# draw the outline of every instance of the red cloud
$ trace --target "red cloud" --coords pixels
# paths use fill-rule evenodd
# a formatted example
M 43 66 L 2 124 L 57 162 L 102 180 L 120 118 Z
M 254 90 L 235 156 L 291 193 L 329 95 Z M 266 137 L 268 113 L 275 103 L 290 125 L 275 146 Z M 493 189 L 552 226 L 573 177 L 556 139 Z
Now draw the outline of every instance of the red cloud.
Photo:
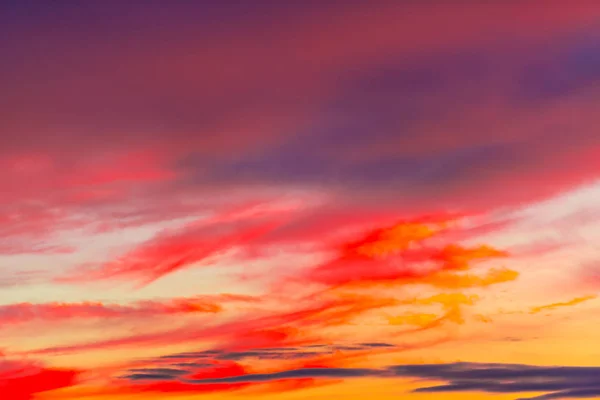
M 190 267 L 194 263 L 211 263 L 217 256 L 240 249 L 245 256 L 261 256 L 261 250 L 279 246 L 300 246 L 308 244 L 315 247 L 328 250 L 333 246 L 337 246 L 341 237 L 346 237 L 351 233 L 371 228 L 377 223 L 392 218 L 389 212 L 357 216 L 341 213 L 321 214 L 322 209 L 311 209 L 308 201 L 301 199 L 293 201 L 258 202 L 229 210 L 222 210 L 211 217 L 191 223 L 178 230 L 163 233 L 116 259 L 102 264 L 82 267 L 58 280 L 64 282 L 84 282 L 102 279 L 120 279 L 137 281 L 144 285 L 173 272 Z M 438 228 L 458 218 L 458 214 L 439 213 L 403 221 L 395 227 L 375 230 L 359 241 L 343 244 L 346 255 L 337 261 L 346 264 L 359 263 L 370 258 L 367 252 L 378 251 L 375 247 L 390 245 L 398 247 L 404 245 L 392 241 L 404 240 L 406 245 L 437 235 L 443 230 Z M 411 230 L 415 232 L 396 232 L 389 238 L 377 238 L 377 235 L 388 235 L 395 230 Z M 422 256 L 428 258 L 445 256 L 427 254 Z M 401 233 L 407 237 L 400 239 Z
M 0 361 L 0 391 L 7 399 L 14 400 L 33 400 L 36 394 L 72 386 L 76 384 L 77 377 L 81 371 L 67 369 L 47 368 L 37 364 L 29 362 L 9 361 Z
M 505 256 L 504 252 L 485 246 L 469 248 L 446 242 L 437 236 L 451 227 L 445 219 L 439 220 L 428 217 L 396 224 L 364 233 L 338 247 L 338 255 L 330 262 L 309 267 L 301 271 L 298 276 L 285 276 L 275 283 L 273 291 L 265 294 L 265 298 L 287 306 L 287 311 L 273 310 L 252 311 L 236 320 L 206 327 L 194 326 L 168 331 L 37 350 L 33 353 L 53 353 L 95 350 L 125 346 L 154 346 L 165 345 L 176 341 L 180 343 L 202 340 L 219 340 L 224 346 L 237 347 L 247 342 L 259 346 L 299 343 L 317 339 L 322 328 L 346 324 L 373 311 L 400 304 L 400 299 L 359 292 L 364 288 L 372 288 L 380 284 L 426 284 L 434 287 L 455 289 L 487 286 L 515 279 L 517 275 L 510 270 L 493 269 L 483 276 L 464 274 L 472 269 L 472 262 Z M 211 245 L 197 249 L 195 245 L 205 245 L 204 236 L 193 230 L 160 238 L 125 257 L 118 263 L 109 264 L 98 272 L 108 277 L 113 273 L 149 275 L 147 269 L 158 266 L 161 273 L 174 266 L 181 267 L 191 260 L 200 260 L 208 254 L 231 245 L 254 245 L 253 240 L 272 228 L 275 223 L 271 221 L 257 227 L 253 225 L 245 231 L 214 239 Z
M 122 318 L 145 317 L 157 315 L 189 314 L 194 313 L 216 313 L 222 311 L 222 306 L 218 300 L 210 300 L 206 298 L 198 297 L 196 298 L 178 298 L 161 301 L 141 301 L 131 304 L 113 304 L 97 302 L 65 303 L 43 303 L 39 304 L 23 303 L 4 305 L 0 306 L 0 324 L 12 324 L 38 320 L 51 321 L 58 321 L 72 319 L 97 318 L 101 319 L 114 318 Z M 237 301 L 233 294 L 231 300 L 225 296 L 224 301 Z M 244 301 L 244 296 L 239 299 Z
M 238 320 L 205 327 L 191 326 L 155 333 L 134 335 L 91 342 L 40 349 L 27 352 L 27 354 L 48 354 L 82 352 L 124 347 L 159 346 L 177 343 L 191 343 L 201 340 L 220 340 L 224 346 L 243 347 L 244 343 L 256 346 L 277 346 L 283 344 L 305 344 L 315 339 L 313 330 L 329 326 L 343 324 L 371 310 L 387 307 L 396 303 L 392 298 L 381 299 L 368 296 L 342 295 L 320 298 L 286 312 L 264 312 L 246 315 Z
M 269 221 L 269 222 L 241 228 L 232 232 L 213 232 L 199 231 L 192 229 L 169 235 L 162 235 L 113 261 L 102 264 L 95 268 L 84 268 L 75 272 L 72 276 L 68 276 L 59 280 L 63 281 L 91 281 L 101 279 L 130 279 L 142 281 L 143 285 L 148 284 L 165 275 L 187 267 L 194 263 L 209 262 L 211 258 L 248 244 L 256 240 L 279 225 L 280 221 Z
M 129 386 L 135 392 L 145 392 L 147 391 L 165 393 L 174 392 L 192 392 L 199 393 L 236 390 L 243 388 L 249 385 L 248 383 L 229 384 L 223 385 L 218 384 L 198 385 L 173 380 L 167 381 L 151 383 L 143 383 Z M 246 374 L 247 372 L 244 367 L 237 363 L 232 361 L 212 361 L 210 367 L 201 369 L 189 376 L 188 379 L 206 379 L 226 377 Z
M 289 327 L 266 327 L 263 329 L 255 329 L 244 332 L 234 332 L 230 340 L 226 340 L 219 346 L 221 348 L 233 351 L 247 349 L 256 349 L 274 347 L 285 345 L 292 343 L 297 345 L 302 342 L 297 339 L 301 336 L 298 330 Z
M 90 395 L 109 396 L 114 395 L 121 396 L 129 394 L 152 393 L 161 393 L 165 394 L 172 393 L 205 393 L 238 390 L 250 385 L 249 383 L 215 384 L 200 385 L 186 382 L 182 379 L 175 376 L 153 376 L 146 379 L 143 375 L 143 370 L 139 370 L 142 375 L 131 375 L 122 377 L 120 380 L 111 382 L 109 385 L 99 388 L 90 390 Z M 233 361 L 211 360 L 203 363 L 202 367 L 186 375 L 185 379 L 207 379 L 220 378 L 239 375 L 244 375 L 249 372 L 241 365 Z

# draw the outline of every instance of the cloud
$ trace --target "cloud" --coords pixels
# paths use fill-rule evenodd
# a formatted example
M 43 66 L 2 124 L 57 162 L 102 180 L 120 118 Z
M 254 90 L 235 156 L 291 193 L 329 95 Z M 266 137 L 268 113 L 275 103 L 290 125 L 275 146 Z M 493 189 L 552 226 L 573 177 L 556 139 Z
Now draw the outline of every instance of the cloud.
M 459 273 L 449 273 L 445 272 L 439 273 L 427 279 L 427 283 L 436 287 L 452 289 L 464 289 L 480 287 L 485 287 L 497 284 L 509 282 L 516 280 L 520 274 L 516 271 L 505 268 L 494 268 L 489 270 L 483 275 L 479 275 Z
M 28 271 L 19 270 L 15 271 L 4 271 L 0 277 L 0 288 L 7 288 L 28 285 L 44 281 L 44 274 L 39 271 Z
M 532 308 L 529 312 L 533 314 L 538 313 L 545 311 L 550 311 L 559 308 L 573 306 L 586 302 L 590 300 L 596 299 L 598 297 L 595 295 L 590 295 L 588 296 L 579 297 L 565 302 L 549 304 Z
M 345 377 L 356 377 L 362 373 L 354 369 L 334 368 L 304 368 L 292 371 L 280 372 L 282 379 L 272 379 L 271 373 L 265 374 L 250 373 L 246 371 L 235 361 L 211 360 L 198 367 L 191 365 L 185 370 L 169 368 L 143 368 L 129 371 L 120 377 L 121 388 L 125 387 L 137 392 L 144 391 L 166 392 L 171 391 L 196 392 L 236 390 L 244 388 L 250 388 L 264 392 L 280 392 L 319 386 L 328 383 L 334 383 Z M 327 382 L 320 382 L 324 378 L 329 378 Z
M 253 347 L 252 343 L 248 343 L 243 350 L 233 350 L 229 347 L 199 352 L 191 352 L 161 356 L 157 361 L 172 360 L 178 360 L 174 365 L 179 366 L 183 364 L 179 360 L 193 360 L 194 362 L 189 363 L 189 367 L 196 368 L 200 368 L 211 364 L 206 364 L 206 360 L 231 360 L 235 361 L 248 360 L 294 360 L 323 358 L 328 356 L 332 356 L 337 352 L 370 352 L 375 349 L 378 350 L 388 350 L 393 351 L 397 346 L 391 343 L 376 342 L 372 343 L 358 343 L 342 345 L 311 345 L 278 347 Z M 200 363 L 197 361 L 204 360 Z
M 472 273 L 478 261 L 487 261 L 508 256 L 507 252 L 485 245 L 467 247 L 457 243 L 449 243 L 444 236 L 448 231 L 449 238 L 456 232 L 460 232 L 460 228 L 449 228 L 453 224 L 458 224 L 459 220 L 436 220 L 420 222 L 402 221 L 387 227 L 356 235 L 357 239 L 352 239 L 336 247 L 337 255 L 321 264 L 308 268 L 301 272 L 301 278 L 307 282 L 333 287 L 362 288 L 374 287 L 382 285 L 403 285 L 418 284 L 450 289 L 464 289 L 476 287 L 484 287 L 514 280 L 518 277 L 518 272 L 503 268 L 494 268 L 486 270 L 483 275 Z
M 470 306 L 474 304 L 479 300 L 478 296 L 472 295 L 468 296 L 460 293 L 452 293 L 450 294 L 442 293 L 428 298 L 407 300 L 405 303 L 415 305 L 426 305 L 438 304 L 442 306 L 443 314 L 441 315 L 426 313 L 411 313 L 387 318 L 391 325 L 399 325 L 408 324 L 420 326 L 422 328 L 433 328 L 438 326 L 447 321 L 461 324 L 465 322 L 464 314 L 462 308 L 464 306 Z
M 217 313 L 223 310 L 222 303 L 227 302 L 247 301 L 243 295 L 239 299 L 234 295 L 228 296 L 227 293 L 223 296 L 202 296 L 186 298 L 176 298 L 165 300 L 148 300 L 140 301 L 130 304 L 114 304 L 98 302 L 64 303 L 21 303 L 0 305 L 0 323 L 5 324 L 14 324 L 35 321 L 63 321 L 71 319 L 79 320 L 84 319 L 138 318 L 166 315 L 210 313 Z M 252 297 L 250 301 L 255 301 Z
M 193 230 L 180 232 L 170 235 L 162 235 L 146 243 L 115 260 L 104 263 L 97 266 L 85 267 L 76 270 L 71 274 L 58 280 L 65 282 L 81 282 L 110 279 L 131 279 L 140 281 L 142 286 L 146 285 L 166 275 L 188 267 L 193 264 L 204 262 L 209 264 L 218 256 L 248 244 L 275 228 L 279 223 L 270 221 L 262 224 L 237 229 L 227 232 L 215 232 L 211 235 L 207 232 L 198 232 Z
M 265 373 L 243 373 L 233 375 L 207 378 L 203 377 L 193 378 L 183 377 L 179 374 L 171 379 L 183 380 L 186 384 L 201 385 L 217 385 L 261 383 L 292 379 L 310 378 L 321 379 L 386 378 L 416 378 L 433 381 L 445 381 L 449 383 L 433 386 L 418 387 L 414 392 L 432 393 L 477 391 L 491 393 L 531 393 L 548 392 L 543 395 L 529 398 L 542 400 L 569 397 L 578 398 L 593 398 L 600 395 L 600 386 L 597 381 L 597 376 L 600 371 L 599 367 L 540 366 L 513 364 L 488 364 L 461 362 L 462 363 L 442 364 L 394 365 L 383 368 L 304 368 Z M 128 379 L 137 380 L 138 376 L 132 376 Z
M 56 235 L 70 230 L 88 228 L 94 225 L 117 210 L 104 207 L 119 204 L 122 210 L 131 195 L 131 187 L 141 188 L 169 180 L 172 176 L 167 167 L 161 167 L 161 155 L 152 151 L 127 150 L 119 149 L 110 154 L 97 155 L 80 159 L 75 155 L 71 157 L 59 157 L 54 154 L 33 151 L 29 153 L 0 155 L 0 185 L 11 195 L 0 202 L 0 236 L 7 243 L 0 248 L 1 254 L 46 253 L 63 252 L 70 247 L 63 244 Z M 78 164 L 75 169 L 73 163 Z
M 540 10 L 539 5 L 472 5 L 458 9 L 447 4 L 385 3 L 375 5 L 347 4 L 277 6 L 269 3 L 255 7 L 261 12 L 211 5 L 181 5 L 138 7 L 107 3 L 94 7 L 100 16 L 83 32 L 79 24 L 66 24 L 62 33 L 48 30 L 43 13 L 34 15 L 11 6 L 5 14 L 24 22 L 11 24 L 6 40 L 7 60 L 0 71 L 6 100 L 0 130 L 9 133 L 0 144 L 0 186 L 5 194 L 0 204 L 0 237 L 20 242 L 7 252 L 25 251 L 34 238 L 44 248 L 60 244 L 54 234 L 79 226 L 119 227 L 204 212 L 207 196 L 227 202 L 232 188 L 254 191 L 300 188 L 335 196 L 337 208 L 464 209 L 484 209 L 521 204 L 568 189 L 596 177 L 592 164 L 597 157 L 596 123 L 594 81 L 598 80 L 595 33 L 585 24 L 594 20 L 598 10 L 588 6 L 572 7 L 566 15 L 559 2 Z M 70 21 L 89 21 L 90 15 L 63 7 L 54 11 Z M 208 14 L 236 21 L 219 27 L 190 21 L 206 20 Z M 174 47 L 161 40 L 155 27 L 158 22 L 179 45 Z M 520 19 L 509 27 L 500 18 L 490 23 L 489 14 L 510 17 L 518 14 Z M 425 26 L 449 26 L 445 36 L 431 36 Z M 269 25 L 273 34 L 264 36 L 254 28 Z M 561 138 L 565 131 L 571 133 L 568 147 Z M 35 40 L 45 37 L 44 51 Z M 11 37 L 30 37 L 16 43 Z M 30 82 L 27 91 L 18 82 Z M 97 33 L 112 31 L 110 38 Z M 243 73 L 233 65 L 245 65 Z M 128 38 L 136 43 L 134 52 Z M 156 54 L 164 55 L 156 64 Z
M 430 393 L 476 391 L 496 393 L 550 392 L 544 395 L 529 398 L 533 399 L 584 398 L 593 398 L 600 395 L 600 386 L 597 382 L 597 376 L 600 371 L 599 367 L 536 366 L 513 364 L 494 364 L 457 363 L 453 364 L 438 364 L 403 366 L 395 366 L 388 368 L 395 376 L 416 377 L 427 379 L 448 381 L 449 384 L 420 388 L 415 391 Z
M 393 347 L 395 346 L 389 343 L 377 342 L 369 342 L 367 343 L 360 343 L 359 345 L 364 347 L 377 348 L 386 348 Z
M 427 285 L 434 289 L 458 289 L 488 286 L 516 279 L 517 274 L 510 270 L 492 269 L 482 276 L 469 274 L 477 261 L 485 261 L 506 256 L 505 252 L 484 245 L 468 247 L 449 242 L 440 234 L 447 229 L 461 229 L 448 222 L 448 215 L 426 216 L 384 225 L 380 228 L 354 231 L 344 234 L 344 241 L 331 241 L 331 261 L 317 262 L 273 277 L 273 282 L 262 295 L 266 302 L 258 303 L 259 307 L 237 316 L 235 320 L 218 321 L 207 326 L 194 325 L 150 333 L 141 333 L 97 340 L 86 343 L 73 343 L 32 350 L 32 354 L 73 353 L 134 346 L 141 347 L 166 346 L 173 343 L 192 343 L 202 340 L 217 340 L 224 348 L 240 351 L 250 348 L 271 347 L 305 344 L 321 339 L 321 330 L 345 326 L 359 320 L 398 305 L 427 306 L 426 300 L 403 299 L 399 296 L 378 291 L 381 285 Z M 262 236 L 262 228 L 278 222 L 280 217 L 288 217 L 288 210 L 281 213 L 268 212 L 256 221 L 253 212 L 245 223 L 249 223 L 251 228 L 216 224 L 206 231 L 204 222 L 194 223 L 173 233 L 166 232 L 113 263 L 108 264 L 97 270 L 102 276 L 111 277 L 112 272 L 119 276 L 147 277 L 155 272 L 155 266 L 161 273 L 168 272 L 163 266 L 183 267 L 188 260 L 200 260 L 212 251 L 220 251 L 229 245 L 252 248 L 270 245 L 270 239 Z M 414 318 L 408 321 L 391 318 L 392 323 L 406 322 L 420 324 L 422 329 L 435 329 L 445 322 L 463 323 L 466 315 L 461 308 L 474 302 L 464 296 L 439 293 L 427 301 L 445 306 L 442 315 L 422 315 L 419 322 Z M 297 244 L 319 242 L 320 237 L 291 237 Z M 223 229 L 225 238 L 235 237 L 234 242 L 222 241 L 222 236 L 211 236 Z M 215 246 L 199 247 L 205 238 Z M 253 242 L 257 229 L 262 242 Z M 184 303 L 180 312 L 191 312 Z M 159 304 L 157 312 L 168 307 Z M 123 310 L 134 314 L 135 310 Z M 249 241 L 238 240 L 241 236 Z M 342 229 L 349 226 L 341 224 Z
M 294 359 L 314 357 L 323 354 L 319 352 L 299 351 L 288 351 L 276 352 L 270 351 L 250 350 L 252 351 L 233 352 L 225 353 L 218 356 L 217 359 L 234 360 L 239 360 L 248 358 L 277 360 L 280 359 Z
M 0 386 L 4 394 L 15 400 L 33 400 L 38 393 L 49 392 L 58 389 L 74 386 L 81 371 L 69 369 L 50 368 L 34 362 L 28 361 L 21 361 L 2 359 L 0 361 Z
M 191 380 L 190 383 L 202 384 L 203 383 L 209 384 L 222 383 L 244 383 L 261 382 L 275 380 L 306 378 L 352 378 L 368 376 L 376 376 L 378 371 L 374 369 L 342 368 L 305 368 L 303 369 L 285 371 L 267 374 L 248 374 L 241 376 L 210 379 L 201 379 Z
M 230 384 L 218 385 L 214 385 L 208 384 L 204 386 L 193 385 L 186 381 L 192 379 L 214 379 L 224 376 L 243 374 L 246 372 L 243 366 L 233 361 L 214 360 L 201 368 L 191 369 L 151 368 L 130 371 L 121 377 L 121 382 L 130 382 L 134 385 L 118 386 L 118 392 L 125 393 L 129 391 L 134 393 L 145 392 L 157 392 L 162 393 L 175 392 L 197 392 L 195 393 L 221 391 L 238 390 L 247 386 L 247 384 L 234 382 Z
M 29 350 L 27 354 L 34 355 L 63 354 L 131 347 L 153 347 L 197 342 L 201 340 L 218 340 L 224 348 L 239 350 L 251 348 L 266 348 L 283 345 L 289 346 L 301 345 L 309 343 L 317 338 L 319 329 L 343 325 L 368 312 L 397 304 L 397 299 L 348 294 L 338 296 L 318 298 L 310 302 L 299 304 L 297 308 L 284 311 L 259 311 L 246 314 L 239 318 L 206 326 L 189 325 L 179 328 L 150 333 L 144 333 L 51 347 Z
M 584 290 L 593 292 L 597 291 L 600 286 L 600 268 L 596 259 L 591 262 L 586 262 L 580 267 L 580 271 L 576 278 L 576 286 Z
M 298 196 L 292 199 L 280 198 L 273 200 L 258 200 L 248 203 L 229 205 L 222 205 L 210 215 L 188 223 L 175 229 L 160 232 L 149 240 L 139 245 L 115 259 L 102 263 L 80 266 L 64 276 L 57 278 L 60 283 L 77 283 L 101 280 L 126 280 L 139 282 L 139 286 L 144 286 L 167 275 L 194 265 L 210 265 L 222 256 L 241 249 L 246 257 L 250 257 L 253 253 L 260 253 L 261 246 L 269 245 L 269 239 L 263 239 L 268 235 L 291 220 L 305 209 L 310 207 L 315 200 Z
M 101 280 L 122 280 L 138 282 L 143 286 L 174 272 L 194 266 L 209 266 L 225 255 L 232 255 L 242 262 L 248 258 L 269 256 L 269 250 L 297 249 L 307 251 L 335 251 L 340 255 L 319 266 L 305 271 L 304 280 L 327 285 L 336 285 L 363 282 L 422 281 L 427 275 L 437 285 L 472 286 L 484 286 L 510 280 L 516 277 L 512 271 L 491 271 L 487 277 L 456 276 L 447 272 L 468 270 L 471 262 L 506 256 L 504 252 L 485 246 L 466 248 L 458 244 L 451 244 L 437 248 L 428 246 L 429 241 L 444 234 L 459 231 L 460 216 L 449 213 L 439 213 L 401 220 L 390 226 L 388 221 L 394 214 L 383 213 L 370 220 L 367 213 L 362 219 L 342 214 L 322 215 L 320 207 L 315 207 L 313 200 L 299 198 L 293 203 L 284 201 L 261 202 L 215 213 L 212 217 L 201 219 L 174 230 L 161 232 L 154 237 L 113 260 L 102 263 L 80 266 L 57 281 L 74 283 Z M 316 215 L 325 219 L 309 220 Z M 376 227 L 380 220 L 384 227 Z
M 139 381 L 148 380 L 155 381 L 168 380 L 176 378 L 179 376 L 191 374 L 189 370 L 182 369 L 168 368 L 142 368 L 140 369 L 131 369 L 126 377 L 128 379 L 135 381 Z
M 257 2 L 232 6 L 219 1 L 130 4 L 108 0 L 87 7 L 0 5 L 0 24 L 8 31 L 0 40 L 5 57 L 0 65 L 0 133 L 0 216 L 0 268 L 16 259 L 18 269 L 37 263 L 47 270 L 35 275 L 2 274 L 0 287 L 11 287 L 8 296 L 31 296 L 24 284 L 40 283 L 36 296 L 58 296 L 34 302 L 0 305 L 0 324 L 126 319 L 128 324 L 111 324 L 110 335 L 89 331 L 76 342 L 36 342 L 40 349 L 23 349 L 21 354 L 49 356 L 68 354 L 91 360 L 90 352 L 123 349 L 163 354 L 181 346 L 213 349 L 168 355 L 128 371 L 124 390 L 166 392 L 235 390 L 262 383 L 292 389 L 359 377 L 398 376 L 444 372 L 445 385 L 423 390 L 508 390 L 504 379 L 468 379 L 490 366 L 470 364 L 429 370 L 349 368 L 370 355 L 428 347 L 456 339 L 447 327 L 478 318 L 476 291 L 483 296 L 519 277 L 519 272 L 497 264 L 510 254 L 477 236 L 503 230 L 514 221 L 495 220 L 496 212 L 518 208 L 598 179 L 600 50 L 596 25 L 600 11 L 596 5 L 524 2 L 473 2 L 467 8 L 441 2 L 400 1 L 342 2 Z M 176 280 L 186 280 L 192 268 L 206 268 L 210 279 L 221 274 L 261 297 L 172 298 L 123 303 L 119 297 L 131 294 L 110 289 L 117 297 L 106 302 L 60 301 L 61 297 L 97 296 L 91 282 L 157 284 L 135 294 L 179 290 Z M 525 367 L 503 366 L 522 370 L 512 389 L 553 383 L 557 393 L 582 393 L 596 390 L 589 384 L 566 386 L 546 375 L 527 382 Z M 531 313 L 579 304 L 589 299 L 578 297 L 570 301 L 535 307 Z M 253 303 L 234 312 L 218 314 L 231 300 Z M 332 342 L 351 331 L 354 343 L 307 347 Z M 206 325 L 190 320 L 189 314 L 211 313 Z M 157 315 L 177 322 L 148 328 Z M 121 235 L 110 250 L 103 239 L 114 233 Z M 431 34 L 431 26 L 445 26 L 443 35 Z M 476 221 L 463 230 L 463 218 L 473 216 Z M 50 268 L 60 279 L 48 281 Z M 414 325 L 405 330 L 390 325 Z

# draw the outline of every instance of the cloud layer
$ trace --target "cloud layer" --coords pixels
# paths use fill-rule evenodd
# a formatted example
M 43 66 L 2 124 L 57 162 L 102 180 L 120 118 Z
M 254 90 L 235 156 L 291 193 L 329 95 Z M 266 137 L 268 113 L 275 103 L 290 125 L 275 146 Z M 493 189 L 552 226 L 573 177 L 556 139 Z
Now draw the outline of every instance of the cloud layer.
M 334 2 L 258 1 L 235 4 L 214 0 L 134 3 L 108 0 L 85 5 L 0 2 L 0 88 L 0 337 L 4 354 L 0 360 L 0 392 L 18 400 L 141 396 L 160 400 L 186 393 L 246 394 L 249 398 L 275 396 L 286 391 L 306 389 L 317 399 L 339 397 L 360 377 L 368 384 L 381 381 L 381 399 L 393 396 L 396 385 L 419 385 L 406 396 L 469 391 L 475 396 L 498 393 L 541 399 L 598 396 L 597 368 L 565 365 L 596 365 L 596 355 L 587 350 L 600 333 L 596 324 L 598 277 L 600 136 L 597 132 L 600 71 L 600 8 L 593 0 L 565 6 L 564 1 L 479 2 L 405 1 Z M 447 364 L 456 358 L 473 362 Z
M 178 381 L 200 386 L 219 384 L 223 385 L 256 383 L 310 378 L 323 379 L 387 378 L 416 378 L 432 381 L 445 381 L 445 384 L 419 387 L 414 392 L 438 393 L 449 392 L 464 392 L 475 391 L 491 393 L 528 393 L 544 392 L 548 394 L 526 398 L 538 400 L 568 398 L 594 398 L 600 395 L 600 386 L 597 381 L 599 367 L 534 366 L 530 365 L 508 364 L 453 363 L 455 364 L 434 364 L 394 365 L 379 369 L 367 368 L 304 368 L 266 373 L 245 373 L 225 377 L 203 378 L 194 377 L 194 370 L 178 369 L 149 369 L 133 371 L 123 378 L 136 382 L 151 381 Z

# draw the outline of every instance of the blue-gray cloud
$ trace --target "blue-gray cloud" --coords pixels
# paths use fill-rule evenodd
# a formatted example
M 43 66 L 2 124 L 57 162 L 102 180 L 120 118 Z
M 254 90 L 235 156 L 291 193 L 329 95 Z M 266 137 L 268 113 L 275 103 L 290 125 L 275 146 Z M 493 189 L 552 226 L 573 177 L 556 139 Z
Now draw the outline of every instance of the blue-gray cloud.
M 475 363 L 459 362 L 460 363 L 440 364 L 397 365 L 380 368 L 302 368 L 269 373 L 262 373 L 203 379 L 188 379 L 178 374 L 163 373 L 159 370 L 150 370 L 146 373 L 134 373 L 125 377 L 133 381 L 146 380 L 175 380 L 195 385 L 268 382 L 290 379 L 314 378 L 319 379 L 390 378 L 412 378 L 445 383 L 417 388 L 413 392 L 424 393 L 465 392 L 474 391 L 491 393 L 518 394 L 520 400 L 546 400 L 568 398 L 593 398 L 600 397 L 600 367 L 542 366 L 514 364 Z M 546 393 L 535 397 L 521 397 L 527 393 Z
M 393 366 L 388 368 L 394 376 L 415 377 L 433 380 L 442 380 L 448 383 L 440 385 L 418 388 L 415 392 L 426 392 L 430 393 L 449 392 L 480 391 L 491 393 L 508 393 L 549 392 L 546 394 L 529 399 L 592 398 L 600 396 L 600 367 L 535 366 L 531 365 L 510 364 L 454 363 L 452 364 L 437 364 Z
M 543 183 L 544 190 L 560 191 L 591 174 L 585 166 L 577 168 L 560 156 L 597 145 L 595 98 L 590 93 L 600 79 L 598 32 L 583 26 L 554 42 L 516 41 L 514 24 L 505 24 L 493 41 L 476 41 L 478 22 L 463 43 L 447 42 L 442 34 L 424 48 L 406 49 L 406 37 L 421 39 L 428 21 L 437 6 L 428 5 L 405 11 L 406 0 L 380 14 L 378 4 L 387 9 L 390 1 L 350 2 L 265 2 L 224 6 L 213 0 L 190 4 L 186 2 L 153 3 L 142 7 L 121 2 L 99 2 L 90 8 L 6 6 L 0 1 L 0 25 L 9 30 L 0 39 L 6 54 L 0 68 L 5 113 L 12 117 L 0 119 L 0 130 L 13 133 L 0 140 L 0 149 L 23 149 L 59 152 L 67 170 L 79 165 L 82 148 L 120 150 L 140 147 L 172 152 L 163 167 L 177 172 L 179 180 L 147 189 L 155 194 L 232 185 L 312 185 L 352 192 L 363 201 L 387 202 L 401 208 L 427 201 L 440 205 L 481 201 L 472 192 L 485 191 L 488 202 L 509 195 L 525 200 L 540 193 L 534 182 L 563 169 L 574 170 L 574 182 Z M 349 27 L 348 33 L 368 34 L 352 50 L 342 32 Z M 355 18 L 356 7 L 365 7 L 375 20 Z M 59 33 L 47 21 L 58 18 L 66 22 Z M 554 105 L 565 101 L 572 112 L 556 112 Z M 461 23 L 459 15 L 449 14 L 448 26 Z M 473 4 L 473 14 L 487 15 L 486 9 Z M 408 17 L 422 23 L 388 23 Z M 157 54 L 165 55 L 159 65 L 153 65 Z M 521 187 L 506 191 L 507 182 Z M 273 34 L 264 35 L 263 26 L 269 26 Z M 324 46 L 313 54 L 315 41 Z M 373 35 L 380 31 L 394 32 L 394 35 Z M 27 82 L 31 90 L 23 90 L 21 82 Z M 44 37 L 43 47 L 34 39 Z M 160 37 L 168 31 L 169 41 Z
M 445 384 L 419 388 L 414 391 L 431 393 L 448 392 L 481 391 L 491 393 L 508 393 L 547 392 L 547 394 L 529 399 L 584 398 L 591 398 L 600 396 L 600 387 L 598 379 L 600 375 L 600 367 L 588 367 L 540 366 L 513 364 L 452 363 L 454 364 L 437 364 L 393 366 L 388 368 L 394 376 L 413 377 L 448 382 Z
M 381 376 L 385 374 L 385 371 L 364 368 L 304 368 L 263 374 L 248 374 L 244 375 L 209 379 L 188 379 L 184 382 L 199 384 L 220 384 L 241 383 L 264 382 L 291 379 L 314 378 L 352 378 Z
M 253 349 L 238 351 L 220 349 L 172 354 L 161 356 L 158 360 L 174 360 L 179 361 L 173 366 L 183 366 L 190 362 L 191 366 L 202 364 L 206 364 L 206 360 L 228 360 L 237 361 L 245 359 L 267 359 L 276 360 L 308 358 L 330 354 L 337 351 L 366 351 L 374 349 L 382 349 L 396 347 L 393 344 L 380 342 L 368 342 L 364 343 L 341 345 L 335 345 L 317 344 L 295 347 L 280 347 Z
M 179 376 L 189 374 L 189 371 L 184 369 L 168 368 L 141 368 L 137 369 L 132 369 L 129 371 L 134 373 L 149 374 L 158 374 L 176 377 Z

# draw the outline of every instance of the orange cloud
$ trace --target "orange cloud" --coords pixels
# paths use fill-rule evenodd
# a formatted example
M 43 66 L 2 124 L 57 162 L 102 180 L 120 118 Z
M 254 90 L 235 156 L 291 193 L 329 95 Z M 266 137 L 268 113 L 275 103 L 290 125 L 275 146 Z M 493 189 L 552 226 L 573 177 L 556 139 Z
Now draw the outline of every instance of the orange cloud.
M 541 313 L 539 312 L 554 310 L 558 308 L 573 306 L 592 300 L 598 297 L 595 295 L 585 296 L 576 298 L 569 301 L 549 304 L 541 306 L 533 307 L 530 311 L 531 314 Z
M 429 305 L 438 304 L 442 306 L 444 313 L 442 316 L 436 314 L 426 313 L 410 313 L 393 317 L 388 317 L 388 320 L 391 325 L 400 325 L 407 324 L 416 325 L 425 328 L 429 328 L 438 326 L 445 321 L 448 321 L 460 324 L 464 323 L 464 318 L 462 310 L 462 306 L 466 306 L 473 305 L 479 298 L 474 295 L 467 295 L 459 293 L 442 293 L 423 299 L 419 299 L 409 300 L 405 302 L 406 304 L 421 305 Z
M 518 278 L 519 273 L 516 271 L 504 268 L 495 268 L 486 272 L 483 276 L 443 271 L 432 275 L 423 280 L 422 283 L 441 288 L 456 289 L 464 289 L 478 287 L 484 287 L 507 282 L 513 281 Z M 418 281 L 414 279 L 413 283 L 418 283 Z
M 309 270 L 306 274 L 307 280 L 328 285 L 341 285 L 354 284 L 363 285 L 371 283 L 428 283 L 428 278 L 435 277 L 440 281 L 440 277 L 449 271 L 464 271 L 470 269 L 473 263 L 477 261 L 501 257 L 506 257 L 507 253 L 485 245 L 469 248 L 456 244 L 447 244 L 434 248 L 427 240 L 441 233 L 450 221 L 442 220 L 430 224 L 409 222 L 400 223 L 388 228 L 372 231 L 357 241 L 353 241 L 341 246 L 340 255 L 332 260 Z M 497 273 L 481 280 L 480 284 L 488 284 L 510 278 L 508 273 Z M 476 279 L 471 279 L 472 283 L 476 284 Z

